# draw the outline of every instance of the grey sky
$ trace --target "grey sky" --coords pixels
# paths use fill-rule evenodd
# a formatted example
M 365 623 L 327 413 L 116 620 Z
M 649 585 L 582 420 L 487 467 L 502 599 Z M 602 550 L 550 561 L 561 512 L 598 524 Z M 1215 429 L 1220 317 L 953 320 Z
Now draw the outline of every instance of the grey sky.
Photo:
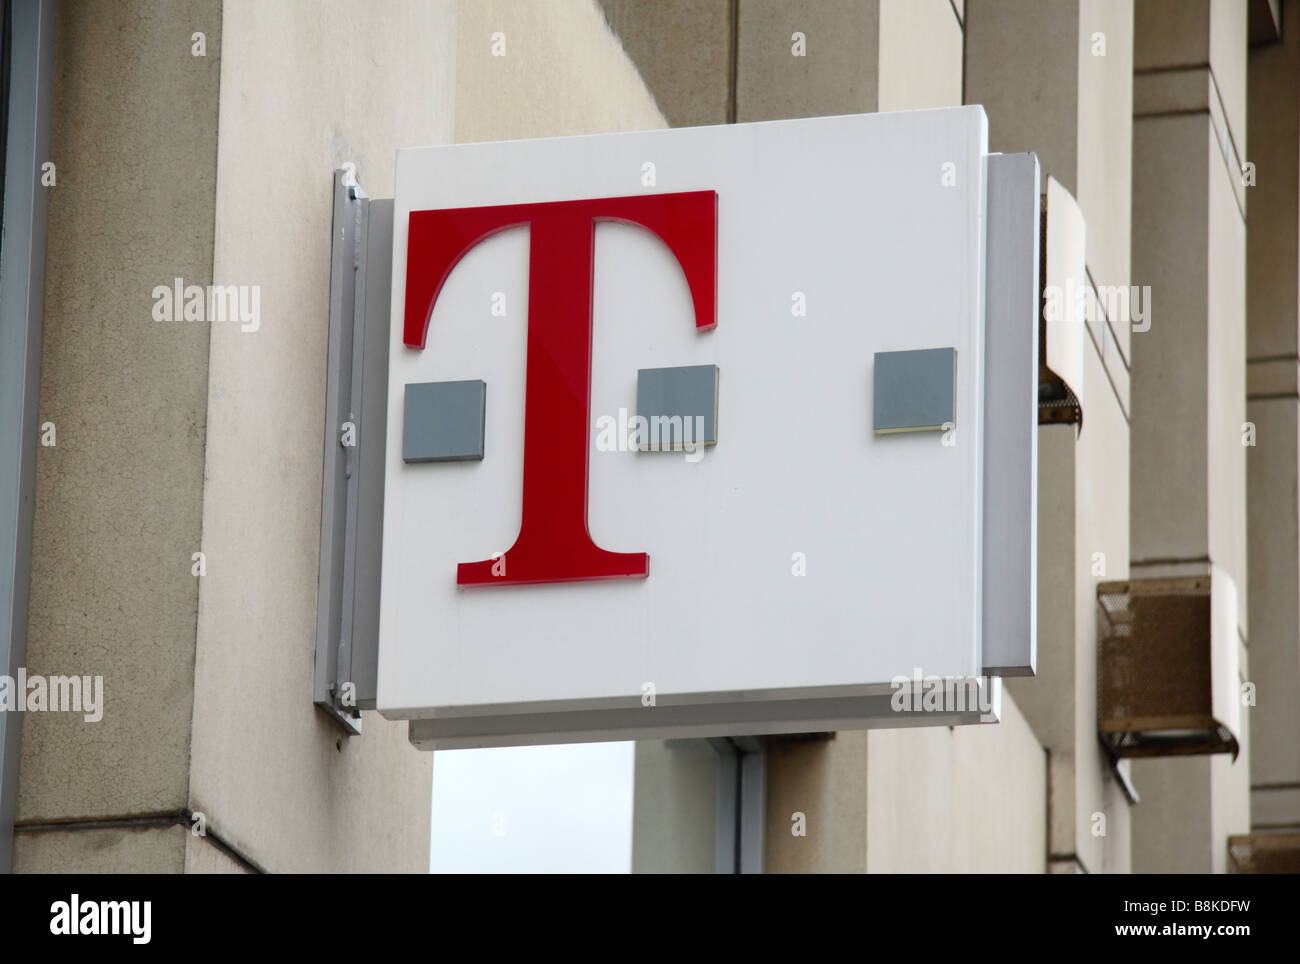
M 628 873 L 631 861 L 634 742 L 440 751 L 434 754 L 430 868 L 432 872 L 569 872 Z

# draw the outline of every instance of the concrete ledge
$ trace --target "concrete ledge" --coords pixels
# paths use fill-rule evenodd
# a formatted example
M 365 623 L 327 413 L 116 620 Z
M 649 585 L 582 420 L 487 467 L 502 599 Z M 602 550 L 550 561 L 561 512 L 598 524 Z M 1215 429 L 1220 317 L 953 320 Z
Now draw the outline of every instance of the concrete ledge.
M 1134 78 L 1133 101 L 1133 119 L 1204 112 L 1210 115 L 1216 139 L 1229 174 L 1237 204 L 1244 216 L 1246 198 L 1241 176 L 1242 164 L 1241 152 L 1227 120 L 1221 92 L 1213 72 L 1208 65 L 1187 68 L 1138 72 Z
M 14 843 L 14 873 L 33 873 L 117 874 L 126 873 L 180 873 L 184 872 L 187 831 L 177 823 L 167 825 L 140 825 L 84 829 L 71 824 L 67 829 L 34 830 L 22 827 L 16 828 Z
M 1251 791 L 1251 830 L 1300 829 L 1300 783 L 1285 785 L 1270 785 L 1253 787 Z
M 1300 357 L 1288 356 L 1288 357 L 1247 360 L 1247 400 L 1278 398 L 1300 398 Z

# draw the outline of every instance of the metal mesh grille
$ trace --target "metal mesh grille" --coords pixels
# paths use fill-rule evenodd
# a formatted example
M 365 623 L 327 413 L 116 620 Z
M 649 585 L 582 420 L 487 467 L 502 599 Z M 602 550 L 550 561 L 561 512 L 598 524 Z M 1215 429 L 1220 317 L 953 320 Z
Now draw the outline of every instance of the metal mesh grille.
M 1230 872 L 1252 874 L 1300 874 L 1300 833 L 1283 832 L 1256 834 L 1230 837 L 1228 842 Z
M 1213 717 L 1210 577 L 1202 576 L 1177 579 L 1155 579 L 1105 583 L 1098 585 L 1098 727 L 1103 740 L 1117 756 L 1154 756 L 1237 751 L 1235 737 Z

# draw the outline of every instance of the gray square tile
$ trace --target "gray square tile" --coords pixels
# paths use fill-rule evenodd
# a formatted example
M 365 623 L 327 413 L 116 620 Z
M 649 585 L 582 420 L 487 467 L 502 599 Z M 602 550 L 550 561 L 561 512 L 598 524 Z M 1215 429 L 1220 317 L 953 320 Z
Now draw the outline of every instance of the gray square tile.
M 698 365 L 639 370 L 637 380 L 637 414 L 647 420 L 649 432 L 648 440 L 652 449 L 681 449 L 686 419 L 690 418 L 690 439 L 693 443 L 716 444 L 719 373 L 718 366 Z M 702 418 L 702 438 L 696 438 L 696 417 Z
M 956 348 L 875 352 L 873 378 L 873 426 L 876 434 L 940 430 L 945 423 L 955 422 Z
M 402 457 L 408 463 L 482 459 L 484 455 L 484 426 L 486 387 L 482 380 L 467 380 L 406 384 L 404 394 L 404 411 Z

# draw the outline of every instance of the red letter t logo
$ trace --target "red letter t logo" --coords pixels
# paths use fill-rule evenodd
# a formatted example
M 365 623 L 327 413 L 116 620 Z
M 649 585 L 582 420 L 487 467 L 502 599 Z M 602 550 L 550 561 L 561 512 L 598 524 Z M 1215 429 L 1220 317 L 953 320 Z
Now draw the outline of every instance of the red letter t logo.
M 697 330 L 711 329 L 716 323 L 717 194 L 711 191 L 414 212 L 410 213 L 403 343 L 418 350 L 425 347 L 430 316 L 441 288 L 460 258 L 479 242 L 510 227 L 530 224 L 530 251 L 522 521 L 516 541 L 506 554 L 506 576 L 492 576 L 493 559 L 458 564 L 458 585 L 502 585 L 647 576 L 648 556 L 644 553 L 616 553 L 597 547 L 587 529 L 587 506 L 592 337 L 593 227 L 600 220 L 627 222 L 651 230 L 669 247 L 682 267 L 691 293 Z

